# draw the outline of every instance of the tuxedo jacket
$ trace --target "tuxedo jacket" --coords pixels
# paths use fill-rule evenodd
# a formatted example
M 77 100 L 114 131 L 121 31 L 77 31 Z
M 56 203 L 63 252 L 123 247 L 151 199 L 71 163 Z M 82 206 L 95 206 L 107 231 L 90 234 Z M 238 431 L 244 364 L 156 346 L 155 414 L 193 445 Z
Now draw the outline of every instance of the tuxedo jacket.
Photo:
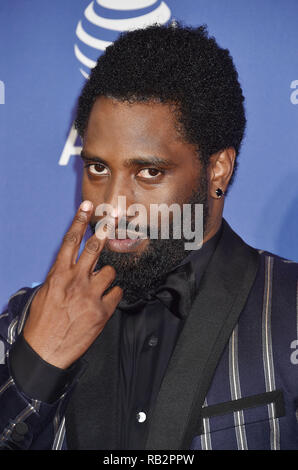
M 194 301 L 167 368 L 155 404 L 148 417 L 150 425 L 145 450 L 170 450 L 187 449 L 218 450 L 222 449 L 241 450 L 298 449 L 298 289 L 298 264 L 249 246 L 224 222 L 222 236 L 202 278 Z M 119 404 L 117 400 L 119 325 L 119 316 L 115 313 L 84 356 L 88 372 L 79 372 L 58 400 L 49 404 L 27 396 L 17 386 L 10 367 L 10 351 L 23 328 L 37 288 L 22 288 L 10 298 L 7 310 L 0 317 L 0 446 L 15 449 L 64 449 L 76 447 L 89 448 L 87 442 L 82 444 L 83 434 L 80 425 L 80 410 L 83 404 L 97 400 L 98 406 L 85 410 L 92 424 L 89 431 L 96 440 L 90 448 L 102 449 L 101 436 L 108 436 L 110 449 L 117 449 L 117 431 L 119 427 Z M 93 383 L 101 383 L 100 391 Z

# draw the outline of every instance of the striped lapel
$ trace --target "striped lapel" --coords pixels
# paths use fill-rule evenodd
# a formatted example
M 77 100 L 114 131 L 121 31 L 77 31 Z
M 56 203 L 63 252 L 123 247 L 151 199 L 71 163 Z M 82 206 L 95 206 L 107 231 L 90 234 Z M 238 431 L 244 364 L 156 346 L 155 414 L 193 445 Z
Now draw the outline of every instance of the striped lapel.
M 155 407 L 152 411 L 150 417 L 151 423 L 146 446 L 146 450 L 177 449 L 189 449 L 193 436 L 199 433 L 201 409 L 212 379 L 217 364 L 247 299 L 255 278 L 258 266 L 259 256 L 258 252 L 244 243 L 231 229 L 224 220 L 223 234 L 217 248 L 201 281 L 200 289 L 196 297 L 171 359 L 158 396 Z

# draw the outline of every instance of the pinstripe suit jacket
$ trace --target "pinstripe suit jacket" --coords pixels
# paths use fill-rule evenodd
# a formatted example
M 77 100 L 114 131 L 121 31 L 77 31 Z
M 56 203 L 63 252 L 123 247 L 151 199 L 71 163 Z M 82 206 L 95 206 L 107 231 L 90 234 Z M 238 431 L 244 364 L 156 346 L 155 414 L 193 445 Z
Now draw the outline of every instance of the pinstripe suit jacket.
M 203 277 L 195 300 L 168 366 L 154 409 L 149 413 L 150 425 L 146 449 L 263 449 L 298 449 L 298 322 L 297 289 L 298 265 L 266 252 L 255 250 L 244 243 L 224 221 L 223 235 Z M 24 325 L 32 299 L 38 289 L 23 288 L 11 297 L 7 310 L 0 317 L 0 443 L 12 448 L 29 449 L 67 449 L 67 428 L 71 425 L 66 411 L 79 405 L 76 396 L 76 390 L 85 379 L 77 377 L 56 403 L 48 404 L 28 397 L 17 388 L 11 373 L 9 359 L 10 350 Z M 92 356 L 92 347 L 99 358 L 96 369 L 105 379 L 105 390 L 97 392 L 103 409 L 109 409 L 115 401 L 116 392 L 115 369 L 108 364 L 105 357 L 116 356 L 114 345 L 118 342 L 117 314 L 114 314 L 97 340 L 86 355 L 87 362 Z M 16 441 L 14 431 L 18 422 L 25 422 L 28 428 L 22 440 Z M 99 432 L 109 432 L 112 437 L 117 425 L 116 419 L 103 422 Z M 111 444 L 111 449 L 117 448 L 116 441 Z

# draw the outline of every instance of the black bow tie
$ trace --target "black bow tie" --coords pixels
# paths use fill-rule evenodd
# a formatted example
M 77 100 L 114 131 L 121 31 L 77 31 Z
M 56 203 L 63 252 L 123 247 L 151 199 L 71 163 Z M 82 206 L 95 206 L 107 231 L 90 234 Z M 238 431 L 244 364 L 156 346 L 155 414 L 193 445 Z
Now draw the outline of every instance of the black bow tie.
M 157 299 L 170 310 L 173 314 L 182 319 L 186 318 L 188 314 L 194 297 L 196 285 L 195 280 L 195 275 L 190 262 L 188 262 L 178 267 L 169 273 L 164 284 L 159 287 L 154 291 L 153 290 L 149 291 L 145 297 L 139 300 L 134 303 L 130 304 L 123 300 L 118 304 L 118 308 L 121 310 L 133 312 L 134 311 L 139 310 L 146 305 L 146 303 L 152 302 Z

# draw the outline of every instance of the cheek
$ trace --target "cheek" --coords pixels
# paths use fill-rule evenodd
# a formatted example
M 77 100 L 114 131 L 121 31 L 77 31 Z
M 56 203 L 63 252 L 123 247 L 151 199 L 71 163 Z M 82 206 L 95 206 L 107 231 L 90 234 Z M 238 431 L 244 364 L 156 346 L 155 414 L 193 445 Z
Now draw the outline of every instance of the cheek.
M 183 179 L 176 179 L 172 181 L 168 184 L 163 184 L 148 191 L 141 191 L 139 190 L 135 192 L 134 197 L 134 202 L 142 203 L 149 213 L 150 208 L 150 204 L 165 204 L 169 206 L 173 204 L 177 204 L 181 205 L 187 201 L 188 201 L 196 187 L 195 178 L 185 178 Z
M 179 185 L 177 181 L 175 185 L 170 185 L 162 190 L 159 194 L 155 202 L 160 203 L 164 203 L 168 205 L 175 204 L 175 203 L 180 205 L 187 201 L 194 189 L 194 185 L 190 182 L 186 183 L 182 182 L 181 181 Z
M 103 194 L 102 196 L 103 191 L 102 188 L 98 185 L 91 184 L 86 174 L 83 175 L 82 184 L 82 196 L 85 201 L 86 199 L 91 201 L 95 207 L 103 201 Z

